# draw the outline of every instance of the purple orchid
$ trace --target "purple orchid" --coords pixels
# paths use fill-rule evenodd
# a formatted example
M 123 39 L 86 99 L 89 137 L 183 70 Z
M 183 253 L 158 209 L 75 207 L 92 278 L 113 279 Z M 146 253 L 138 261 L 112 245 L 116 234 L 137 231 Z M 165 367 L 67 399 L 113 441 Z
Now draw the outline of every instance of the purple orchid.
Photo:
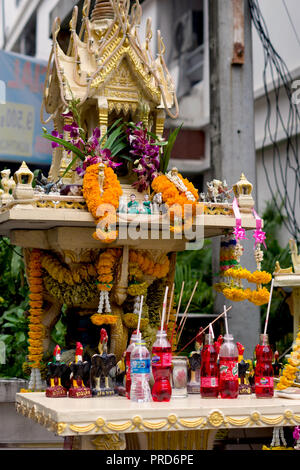
M 70 124 L 68 124 L 63 127 L 64 131 L 69 132 L 72 139 L 78 139 L 80 134 L 79 133 L 79 127 L 78 125 L 74 120 L 73 123 L 69 125 Z
M 58 131 L 55 130 L 51 132 L 51 133 L 53 137 L 63 139 L 63 135 L 58 133 Z M 60 147 L 60 144 L 56 142 L 52 141 L 51 144 L 53 149 L 56 148 Z
M 143 123 L 139 122 L 134 129 L 127 129 L 128 140 L 131 148 L 130 154 L 137 157 L 135 163 L 138 166 L 132 170 L 138 175 L 138 181 L 132 185 L 140 192 L 141 192 L 148 188 L 157 175 L 160 165 L 159 154 L 160 150 L 158 145 L 155 144 L 155 140 L 148 136 L 147 129 L 143 127 Z

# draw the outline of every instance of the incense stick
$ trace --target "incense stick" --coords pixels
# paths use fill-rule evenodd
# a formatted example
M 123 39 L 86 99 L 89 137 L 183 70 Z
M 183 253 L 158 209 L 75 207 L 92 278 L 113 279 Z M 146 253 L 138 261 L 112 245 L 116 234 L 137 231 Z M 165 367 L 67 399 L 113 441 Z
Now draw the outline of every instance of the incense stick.
M 177 322 L 178 316 L 180 310 L 181 304 L 184 288 L 184 282 L 183 280 L 182 285 L 179 300 L 178 304 L 177 309 L 175 320 L 172 331 L 171 340 L 171 345 L 173 341 L 173 338 Z
M 223 312 L 208 325 L 203 329 L 201 333 L 203 334 L 209 327 L 209 325 L 212 325 L 214 323 L 226 313 L 233 307 L 231 306 L 226 309 L 226 312 Z M 183 350 L 187 348 L 193 341 L 195 341 L 199 334 L 199 332 L 195 337 L 186 344 L 180 351 L 176 353 L 176 355 L 180 354 Z
M 169 306 L 168 311 L 167 320 L 166 324 L 168 325 L 170 316 L 171 310 L 173 303 L 174 294 L 175 284 L 173 283 L 171 292 Z
M 270 309 L 272 297 L 274 282 L 274 277 L 271 282 L 270 294 L 269 299 L 268 305 L 266 318 L 265 323 L 264 332 L 264 336 L 266 333 L 268 324 Z
M 178 328 L 180 329 L 180 330 L 177 342 L 178 341 L 179 343 L 179 340 L 183 331 L 187 317 L 189 315 L 187 315 L 190 304 L 193 298 L 195 292 L 198 286 L 198 280 L 195 284 L 193 291 L 190 298 L 187 306 L 184 313 L 181 321 Z M 181 326 L 181 330 L 180 327 L 180 325 Z M 182 327 L 181 325 L 182 324 Z

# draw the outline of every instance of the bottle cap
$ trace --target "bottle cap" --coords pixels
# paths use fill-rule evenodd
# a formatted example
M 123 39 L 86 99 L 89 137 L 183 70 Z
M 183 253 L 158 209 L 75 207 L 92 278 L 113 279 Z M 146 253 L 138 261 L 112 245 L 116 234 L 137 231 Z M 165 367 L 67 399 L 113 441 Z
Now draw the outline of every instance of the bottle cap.
M 205 333 L 205 344 L 213 344 L 213 338 L 211 333 L 207 333 L 206 335 Z
M 224 338 L 225 342 L 227 340 L 228 341 L 232 341 L 233 339 L 233 335 L 231 334 L 225 334 L 223 338 Z
M 262 345 L 267 344 L 268 344 L 268 334 L 260 334 L 260 341 Z

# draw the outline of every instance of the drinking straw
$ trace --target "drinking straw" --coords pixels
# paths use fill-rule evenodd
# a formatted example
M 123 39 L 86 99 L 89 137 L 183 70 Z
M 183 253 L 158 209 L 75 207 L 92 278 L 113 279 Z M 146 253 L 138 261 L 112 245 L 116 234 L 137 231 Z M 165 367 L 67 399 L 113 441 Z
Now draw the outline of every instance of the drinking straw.
M 273 290 L 274 281 L 274 277 L 271 282 L 270 294 L 269 299 L 268 305 L 266 318 L 265 322 L 264 331 L 264 335 L 266 334 L 267 330 L 268 323 L 270 310 L 271 303 Z
M 177 308 L 176 316 L 175 319 L 172 331 L 171 340 L 171 345 L 173 341 L 173 338 L 177 322 L 178 316 L 180 310 L 181 304 L 184 288 L 184 282 L 183 280 L 182 285 L 179 300 Z
M 174 294 L 175 285 L 174 282 L 172 286 L 172 290 L 171 292 L 169 305 L 167 318 L 167 322 L 166 322 L 168 326 L 170 314 L 173 302 Z
M 224 305 L 224 314 L 225 328 L 227 336 L 229 334 L 228 325 L 227 316 L 226 305 Z
M 144 297 L 142 294 L 140 301 L 140 307 L 138 320 L 137 333 L 138 335 L 140 331 L 141 313 L 142 315 L 143 301 Z
M 178 352 L 175 354 L 177 355 L 179 354 L 185 349 L 194 341 L 195 341 L 199 334 L 199 333 L 191 340 Z M 232 308 L 232 306 L 231 306 L 227 308 L 226 311 L 221 313 L 218 317 L 213 320 L 210 324 L 211 325 L 215 322 L 220 318 Z M 201 333 L 203 334 L 209 327 L 209 325 L 207 325 L 202 331 Z
M 209 325 L 209 331 L 212 337 L 213 340 L 215 336 L 214 337 L 214 333 L 213 328 L 211 322 Z
M 162 333 L 163 329 L 165 318 L 166 311 L 167 299 L 168 290 L 168 286 L 166 286 L 165 294 L 164 298 L 162 314 L 161 323 L 161 331 Z

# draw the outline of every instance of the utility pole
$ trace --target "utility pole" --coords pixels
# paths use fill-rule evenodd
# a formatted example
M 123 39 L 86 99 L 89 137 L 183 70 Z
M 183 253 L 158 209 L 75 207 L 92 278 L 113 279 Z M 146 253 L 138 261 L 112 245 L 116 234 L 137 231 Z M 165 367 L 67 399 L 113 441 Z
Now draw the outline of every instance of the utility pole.
M 212 177 L 222 180 L 226 179 L 231 186 L 239 180 L 242 171 L 253 185 L 255 192 L 256 182 L 256 166 L 254 124 L 254 110 L 252 64 L 252 45 L 251 22 L 248 0 L 209 0 L 210 77 L 210 130 Z M 247 301 L 241 302 L 230 302 L 218 293 L 215 303 L 215 308 L 217 312 L 222 311 L 224 303 L 232 305 L 229 321 L 229 328 L 235 339 L 245 345 L 245 355 L 252 357 L 253 349 L 257 343 L 260 330 L 260 309 Z M 242 241 L 244 248 L 244 254 L 241 259 L 241 264 L 248 269 L 255 270 L 256 266 L 253 254 L 253 246 L 254 240 L 250 231 L 246 236 L 250 241 Z M 216 274 L 219 270 L 219 253 L 220 239 L 213 240 L 213 270 Z

